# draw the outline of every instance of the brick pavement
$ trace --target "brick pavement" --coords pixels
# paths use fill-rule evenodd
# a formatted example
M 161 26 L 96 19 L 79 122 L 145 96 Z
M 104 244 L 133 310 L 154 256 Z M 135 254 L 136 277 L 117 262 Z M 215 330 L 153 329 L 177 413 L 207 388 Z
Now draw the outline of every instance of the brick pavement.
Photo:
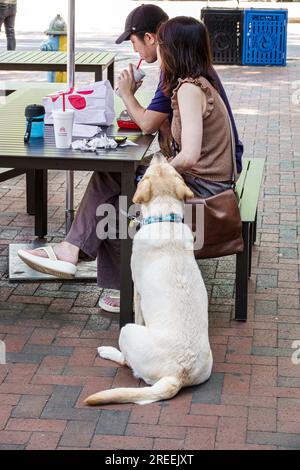
M 0 366 L 0 449 L 246 449 L 300 449 L 300 366 L 291 362 L 293 340 L 300 340 L 299 275 L 299 258 L 300 156 L 300 105 L 294 102 L 300 74 L 300 61 L 292 61 L 284 68 L 217 67 L 231 100 L 247 156 L 256 157 L 266 156 L 265 174 L 259 207 L 258 236 L 253 255 L 253 274 L 250 282 L 249 319 L 245 324 L 232 321 L 234 297 L 234 257 L 203 261 L 200 265 L 210 297 L 210 338 L 214 355 L 214 366 L 212 378 L 204 385 L 183 390 L 173 400 L 142 406 L 129 404 L 87 408 L 81 402 L 88 394 L 107 387 L 140 385 L 127 369 L 97 357 L 96 348 L 100 345 L 115 345 L 118 337 L 118 316 L 101 312 L 97 307 L 98 291 L 93 283 L 56 282 L 50 283 L 9 283 L 7 279 L 7 248 L 10 241 L 30 241 L 33 236 L 33 218 L 25 214 L 25 182 L 22 176 L 0 185 L 0 339 L 6 342 L 8 364 Z M 49 175 L 49 240 L 58 241 L 64 235 L 64 173 L 51 171 Z M 80 199 L 88 179 L 88 173 L 76 173 L 76 204 Z

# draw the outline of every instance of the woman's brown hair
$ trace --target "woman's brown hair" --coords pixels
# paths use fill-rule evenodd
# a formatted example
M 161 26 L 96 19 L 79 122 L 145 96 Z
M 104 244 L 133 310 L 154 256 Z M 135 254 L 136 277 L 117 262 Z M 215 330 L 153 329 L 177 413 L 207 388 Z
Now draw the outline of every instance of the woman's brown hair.
M 176 17 L 167 21 L 161 25 L 158 31 L 157 37 L 161 59 L 161 66 L 163 77 L 162 89 L 167 96 L 171 96 L 173 90 L 177 85 L 179 78 L 197 78 L 202 75 L 205 78 L 219 91 L 210 72 L 212 65 L 212 57 L 208 32 L 204 24 L 193 18 L 182 16 Z

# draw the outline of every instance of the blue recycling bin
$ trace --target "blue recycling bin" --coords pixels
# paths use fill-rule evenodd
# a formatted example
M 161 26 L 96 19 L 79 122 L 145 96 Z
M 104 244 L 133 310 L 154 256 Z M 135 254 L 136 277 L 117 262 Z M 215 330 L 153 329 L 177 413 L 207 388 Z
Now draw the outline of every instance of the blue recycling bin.
M 280 9 L 244 9 L 244 16 L 243 50 L 242 65 L 254 65 L 261 66 L 265 65 L 286 66 L 287 50 L 287 36 L 288 10 Z

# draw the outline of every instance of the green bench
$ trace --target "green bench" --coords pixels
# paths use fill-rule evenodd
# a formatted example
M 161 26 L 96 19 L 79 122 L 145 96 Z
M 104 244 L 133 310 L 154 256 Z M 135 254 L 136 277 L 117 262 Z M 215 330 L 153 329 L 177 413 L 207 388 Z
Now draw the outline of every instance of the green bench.
M 236 289 L 235 298 L 235 320 L 242 321 L 247 321 L 248 295 L 248 280 L 251 276 L 252 247 L 256 240 L 257 216 L 257 210 L 261 184 L 263 175 L 264 165 L 265 158 L 243 158 L 243 169 L 236 185 L 236 192 L 239 202 L 239 206 L 242 223 L 243 236 L 244 242 L 244 251 L 236 255 L 236 276 L 235 285 Z

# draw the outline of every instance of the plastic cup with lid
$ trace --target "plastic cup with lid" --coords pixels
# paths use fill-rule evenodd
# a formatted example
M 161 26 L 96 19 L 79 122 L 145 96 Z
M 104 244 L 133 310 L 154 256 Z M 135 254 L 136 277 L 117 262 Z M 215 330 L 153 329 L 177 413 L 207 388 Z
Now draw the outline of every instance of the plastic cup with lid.
M 72 138 L 74 119 L 74 114 L 75 116 L 74 110 L 66 109 L 65 111 L 61 110 L 53 110 L 53 118 L 55 139 L 55 143 L 57 148 L 66 149 L 70 148 L 72 142 Z

